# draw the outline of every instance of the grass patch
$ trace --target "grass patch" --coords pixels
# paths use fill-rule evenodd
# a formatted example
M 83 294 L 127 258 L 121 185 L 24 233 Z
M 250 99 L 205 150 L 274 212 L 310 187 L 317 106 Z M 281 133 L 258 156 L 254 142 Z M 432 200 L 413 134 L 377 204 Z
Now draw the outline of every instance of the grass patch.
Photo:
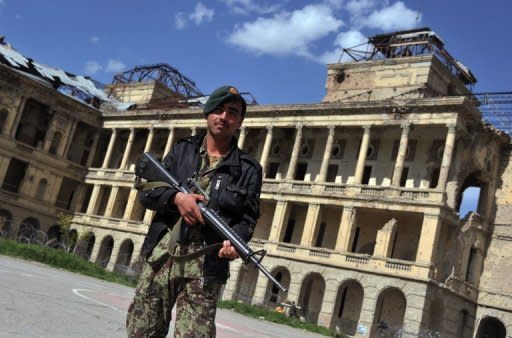
M 59 268 L 104 280 L 121 284 L 133 287 L 136 285 L 136 279 L 132 278 L 120 273 L 114 272 L 110 272 L 99 266 L 70 253 L 40 245 L 28 244 L 19 243 L 11 240 L 0 239 L 0 254 L 13 257 L 40 262 L 54 267 Z
M 73 254 L 44 246 L 32 244 L 25 244 L 10 240 L 0 238 L 0 255 L 4 255 L 39 262 L 44 264 L 89 276 L 103 280 L 118 283 L 132 287 L 136 287 L 136 279 L 117 272 L 110 272 L 98 265 L 85 260 Z M 219 301 L 218 308 L 230 309 L 241 314 L 256 318 L 264 318 L 265 320 L 328 336 L 336 336 L 335 334 L 324 327 L 309 323 L 303 322 L 295 318 L 291 318 L 283 314 L 261 307 L 233 301 Z M 337 335 L 337 337 L 346 337 Z
M 284 314 L 261 307 L 247 304 L 235 301 L 221 301 L 218 303 L 219 308 L 230 309 L 244 315 L 255 318 L 262 318 L 268 321 L 281 324 L 327 336 L 334 336 L 342 338 L 347 336 L 335 335 L 335 333 L 324 327 L 316 325 L 311 323 L 303 322 L 298 319 L 289 317 Z

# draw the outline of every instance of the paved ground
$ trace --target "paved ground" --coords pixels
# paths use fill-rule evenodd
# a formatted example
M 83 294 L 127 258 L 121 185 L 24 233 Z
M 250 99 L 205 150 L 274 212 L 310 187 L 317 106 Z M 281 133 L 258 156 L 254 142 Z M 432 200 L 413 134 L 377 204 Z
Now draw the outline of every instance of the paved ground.
M 126 337 L 124 325 L 126 310 L 133 295 L 133 289 L 128 287 L 91 278 L 46 266 L 42 264 L 0 256 L 0 337 Z M 217 330 L 219 338 L 244 337 L 325 337 L 261 320 L 249 318 L 227 310 L 219 310 L 217 317 Z

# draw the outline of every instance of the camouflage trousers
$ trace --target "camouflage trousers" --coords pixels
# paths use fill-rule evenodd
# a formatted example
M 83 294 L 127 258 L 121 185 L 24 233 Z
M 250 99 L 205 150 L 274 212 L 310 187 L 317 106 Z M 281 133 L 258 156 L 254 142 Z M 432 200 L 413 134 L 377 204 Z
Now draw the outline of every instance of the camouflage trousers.
M 171 310 L 176 303 L 176 313 L 174 337 L 186 338 L 191 337 L 215 337 L 216 333 L 215 320 L 217 299 L 221 285 L 215 282 L 203 285 L 203 278 L 185 278 L 176 276 L 170 258 L 155 268 L 155 264 L 145 263 L 136 289 L 136 293 L 128 311 L 127 320 L 127 327 L 128 337 L 166 337 L 171 319 Z

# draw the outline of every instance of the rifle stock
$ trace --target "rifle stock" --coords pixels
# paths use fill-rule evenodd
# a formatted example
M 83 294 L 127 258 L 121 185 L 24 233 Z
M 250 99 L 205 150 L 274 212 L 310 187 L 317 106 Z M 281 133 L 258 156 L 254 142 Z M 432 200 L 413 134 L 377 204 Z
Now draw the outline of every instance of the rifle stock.
M 241 237 L 212 209 L 208 207 L 202 202 L 198 201 L 198 206 L 207 224 L 213 228 L 222 238 L 229 240 L 244 262 L 249 262 L 253 264 L 270 280 L 284 292 L 288 290 L 281 285 L 261 263 L 261 261 L 266 254 L 266 250 L 253 251 Z M 183 193 L 193 193 L 190 189 L 176 180 L 165 168 L 162 164 L 149 153 L 145 152 L 136 167 L 135 172 L 136 176 L 143 178 L 149 181 L 158 181 L 167 183 Z

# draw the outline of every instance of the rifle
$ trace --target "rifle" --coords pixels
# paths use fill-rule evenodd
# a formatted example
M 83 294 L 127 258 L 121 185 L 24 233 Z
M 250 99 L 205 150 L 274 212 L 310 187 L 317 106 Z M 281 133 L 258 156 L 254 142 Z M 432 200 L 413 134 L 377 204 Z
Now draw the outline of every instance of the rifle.
M 198 206 L 207 224 L 213 228 L 223 239 L 229 240 L 240 256 L 245 263 L 249 262 L 253 264 L 271 281 L 284 292 L 288 290 L 281 285 L 261 263 L 267 251 L 263 250 L 253 251 L 237 233 L 212 209 L 207 207 L 205 203 L 198 201 Z M 188 194 L 192 193 L 191 189 L 177 181 L 166 169 L 163 165 L 150 154 L 146 152 L 142 156 L 137 165 L 135 171 L 136 176 L 143 178 L 149 181 L 157 181 L 166 183 L 175 188 L 180 192 Z

